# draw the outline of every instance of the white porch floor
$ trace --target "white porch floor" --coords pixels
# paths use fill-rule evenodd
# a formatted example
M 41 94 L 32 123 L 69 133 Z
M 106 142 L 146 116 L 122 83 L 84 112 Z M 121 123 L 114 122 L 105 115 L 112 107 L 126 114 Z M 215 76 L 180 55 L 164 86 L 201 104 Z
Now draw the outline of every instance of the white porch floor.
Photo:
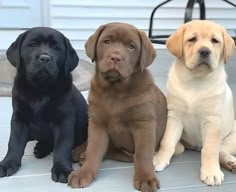
M 4 178 L 0 178 L 0 191 L 11 192 L 41 192 L 54 191 L 61 192 L 72 191 L 95 192 L 131 192 L 135 191 L 132 184 L 133 176 L 133 163 L 125 163 L 108 160 L 104 161 L 96 179 L 88 188 L 80 189 L 70 189 L 67 185 L 53 182 L 50 177 L 50 171 L 52 164 L 52 155 L 40 160 L 35 158 L 33 155 L 34 142 L 30 142 L 27 146 L 25 152 L 22 162 L 22 166 L 16 174 L 10 177 Z M 160 191 L 187 192 L 213 192 L 217 191 L 231 192 L 235 192 L 236 186 L 236 175 L 224 170 L 225 176 L 225 180 L 223 185 L 219 187 L 209 187 L 200 181 L 199 177 L 200 161 L 200 156 L 198 152 L 186 151 L 185 153 L 174 158 L 171 162 L 170 166 L 162 172 L 156 173 L 161 183 L 161 187 Z M 0 159 L 3 159 L 6 153 L 9 134 L 10 132 L 10 120 L 12 111 L 11 102 L 11 98 L 0 97 Z M 75 163 L 73 168 L 77 169 L 78 167 Z M 88 95 L 85 91 L 84 96 Z
M 72 189 L 67 186 L 68 185 L 52 182 L 50 172 L 52 164 L 52 155 L 40 160 L 35 158 L 33 155 L 33 151 L 34 143 L 32 142 L 27 145 L 21 167 L 15 175 L 7 178 L 0 178 L 0 192 L 65 192 L 70 191 L 93 192 L 134 192 L 133 183 L 133 163 L 125 163 L 108 160 L 104 161 L 96 179 L 88 188 L 80 189 Z M 170 166 L 160 173 L 156 173 L 160 181 L 161 185 L 160 191 L 181 192 L 236 192 L 236 175 L 222 168 L 225 175 L 225 179 L 222 186 L 210 187 L 200 181 L 200 153 L 191 151 L 185 151 L 184 153 L 172 159 Z M 10 120 L 12 111 L 11 102 L 11 98 L 0 97 L 0 162 L 6 154 L 10 128 Z M 150 68 L 159 87 L 165 92 L 167 74 L 173 59 L 166 50 L 159 50 L 157 58 Z M 235 53 L 226 66 L 226 70 L 228 74 L 228 81 L 234 96 L 235 110 L 236 108 L 236 78 L 235 74 L 236 70 L 236 55 Z M 84 95 L 87 99 L 87 92 L 83 92 Z M 74 163 L 74 169 L 79 167 Z

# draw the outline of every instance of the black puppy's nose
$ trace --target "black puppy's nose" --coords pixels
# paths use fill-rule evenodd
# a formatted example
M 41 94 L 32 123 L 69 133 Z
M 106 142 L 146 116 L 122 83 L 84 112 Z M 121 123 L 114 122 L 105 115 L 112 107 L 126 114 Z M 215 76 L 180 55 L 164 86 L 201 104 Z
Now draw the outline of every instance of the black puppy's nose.
M 205 47 L 201 47 L 203 48 L 200 48 L 198 52 L 201 57 L 204 58 L 208 57 L 209 56 L 211 52 L 209 48 Z
M 40 55 L 38 60 L 40 61 L 38 62 L 45 63 L 49 63 L 51 60 L 50 56 L 46 55 L 47 54 L 43 54 L 41 55 Z
M 115 65 L 115 63 L 119 63 L 121 60 L 121 56 L 117 55 L 118 54 L 115 54 L 111 55 L 110 59 Z

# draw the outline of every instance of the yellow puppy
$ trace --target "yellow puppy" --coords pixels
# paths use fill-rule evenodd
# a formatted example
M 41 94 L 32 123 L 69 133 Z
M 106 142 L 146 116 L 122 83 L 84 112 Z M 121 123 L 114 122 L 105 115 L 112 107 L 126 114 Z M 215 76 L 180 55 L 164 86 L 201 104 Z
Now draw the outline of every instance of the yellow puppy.
M 224 28 L 214 22 L 195 20 L 181 26 L 167 41 L 167 48 L 172 54 L 176 56 L 176 60 L 170 70 L 168 78 L 167 87 L 168 118 L 166 131 L 162 140 L 159 152 L 155 155 L 153 160 L 156 171 L 161 171 L 168 165 L 173 154 L 185 150 L 182 144 L 192 149 L 201 150 L 201 180 L 210 185 L 220 185 L 224 179 L 224 175 L 220 168 L 220 162 L 226 169 L 236 172 L 236 158 L 232 155 L 236 155 L 236 128 L 234 118 L 234 114 L 232 93 L 226 81 L 226 75 L 224 66 L 235 47 L 233 39 L 229 36 Z

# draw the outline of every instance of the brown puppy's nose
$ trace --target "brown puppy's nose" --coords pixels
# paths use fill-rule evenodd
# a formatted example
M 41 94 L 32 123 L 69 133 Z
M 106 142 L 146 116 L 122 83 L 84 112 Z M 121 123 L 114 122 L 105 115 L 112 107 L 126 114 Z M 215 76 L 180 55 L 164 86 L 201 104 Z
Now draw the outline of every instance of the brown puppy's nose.
M 200 48 L 198 52 L 201 57 L 203 58 L 207 58 L 210 54 L 211 53 L 210 49 L 206 47 L 201 47 L 203 48 Z
M 49 63 L 51 60 L 50 56 L 45 54 L 41 54 L 43 55 L 40 55 L 38 60 L 40 61 L 38 62 L 45 63 Z
M 113 61 L 111 62 L 115 64 L 120 62 L 121 60 L 121 56 L 120 56 L 116 54 L 112 54 L 110 58 L 111 61 Z

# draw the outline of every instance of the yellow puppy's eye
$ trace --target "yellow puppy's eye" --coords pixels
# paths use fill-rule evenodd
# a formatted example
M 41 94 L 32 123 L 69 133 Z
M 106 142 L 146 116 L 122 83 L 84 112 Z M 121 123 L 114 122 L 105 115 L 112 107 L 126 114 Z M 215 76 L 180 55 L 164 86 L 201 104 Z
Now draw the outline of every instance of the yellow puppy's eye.
M 190 38 L 188 41 L 191 42 L 196 42 L 197 40 L 197 38 L 195 37 Z
M 128 48 L 130 49 L 134 49 L 135 47 L 133 43 L 129 43 Z
M 212 38 L 211 41 L 213 43 L 218 43 L 219 42 L 216 38 Z
M 103 41 L 105 45 L 106 44 L 111 44 L 111 41 L 108 39 L 107 39 Z

